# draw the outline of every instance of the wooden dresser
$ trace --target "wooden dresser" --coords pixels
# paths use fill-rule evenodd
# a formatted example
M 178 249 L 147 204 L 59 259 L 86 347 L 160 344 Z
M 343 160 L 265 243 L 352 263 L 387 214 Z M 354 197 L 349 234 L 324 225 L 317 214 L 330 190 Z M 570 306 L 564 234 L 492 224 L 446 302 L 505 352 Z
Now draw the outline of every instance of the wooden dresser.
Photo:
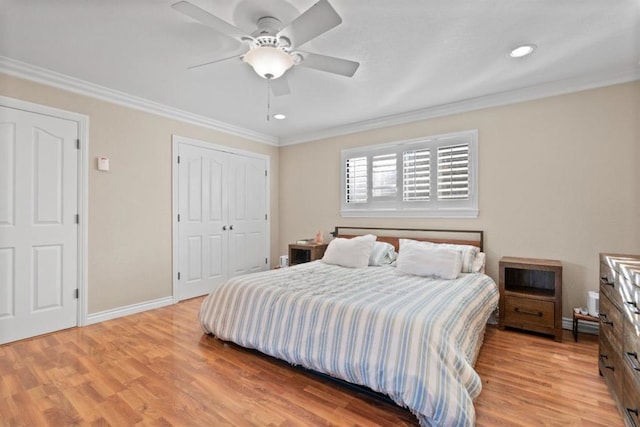
M 640 255 L 600 254 L 600 288 L 599 311 L 600 324 L 599 343 L 599 371 L 604 378 L 615 400 L 627 426 L 640 427 Z

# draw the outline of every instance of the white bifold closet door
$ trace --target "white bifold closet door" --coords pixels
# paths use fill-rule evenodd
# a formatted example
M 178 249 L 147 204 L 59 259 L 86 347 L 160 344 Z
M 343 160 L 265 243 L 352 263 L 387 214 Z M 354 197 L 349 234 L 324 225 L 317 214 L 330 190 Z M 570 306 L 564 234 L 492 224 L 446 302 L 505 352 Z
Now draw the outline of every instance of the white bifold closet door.
M 0 344 L 75 326 L 78 318 L 76 293 L 78 280 L 78 225 L 75 218 L 78 213 L 78 122 L 0 105 Z
M 179 161 L 178 166 L 178 300 L 208 294 L 215 285 L 233 276 L 263 270 L 268 267 L 266 198 L 267 180 L 265 159 L 240 155 L 180 142 L 178 146 Z

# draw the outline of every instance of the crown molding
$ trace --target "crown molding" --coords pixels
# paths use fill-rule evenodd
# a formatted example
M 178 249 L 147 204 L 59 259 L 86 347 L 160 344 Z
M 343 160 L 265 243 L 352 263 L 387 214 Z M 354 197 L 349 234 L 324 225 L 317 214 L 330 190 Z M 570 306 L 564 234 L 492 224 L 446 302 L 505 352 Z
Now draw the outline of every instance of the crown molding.
M 273 136 L 256 132 L 182 110 L 92 83 L 0 55 L 0 72 L 51 86 L 61 89 L 131 108 L 196 125 L 270 145 L 278 146 L 279 138 Z
M 640 80 L 640 67 L 632 67 L 593 74 L 589 74 L 556 81 L 425 108 L 324 129 L 316 132 L 307 132 L 288 137 L 278 137 L 253 131 L 148 100 L 16 60 L 5 56 L 0 56 L 0 72 L 109 102 L 211 129 L 273 146 L 286 146 L 388 127 L 487 108 L 501 106 L 617 84 Z
M 402 113 L 325 129 L 315 132 L 300 134 L 296 136 L 280 138 L 280 146 L 292 145 L 360 132 L 372 130 L 425 120 L 487 108 L 501 106 L 575 92 L 623 83 L 640 80 L 640 67 L 634 67 L 626 69 L 617 70 L 594 74 L 590 74 L 493 94 Z

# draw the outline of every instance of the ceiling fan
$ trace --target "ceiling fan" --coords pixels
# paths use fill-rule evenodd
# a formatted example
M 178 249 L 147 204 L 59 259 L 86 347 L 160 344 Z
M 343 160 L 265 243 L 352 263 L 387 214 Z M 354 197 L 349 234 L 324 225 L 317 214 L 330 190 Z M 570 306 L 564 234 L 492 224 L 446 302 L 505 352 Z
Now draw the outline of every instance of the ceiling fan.
M 304 44 L 338 25 L 343 21 L 327 0 L 320 0 L 285 27 L 276 17 L 266 16 L 257 20 L 257 28 L 253 33 L 249 34 L 224 20 L 187 1 L 179 1 L 170 7 L 209 27 L 242 43 L 248 45 L 248 49 L 245 53 L 215 60 L 190 67 L 192 69 L 236 58 L 240 58 L 252 67 L 258 75 L 270 81 L 278 79 L 278 83 L 271 86 L 275 96 L 290 93 L 285 73 L 294 65 L 310 68 L 349 77 L 354 75 L 359 66 L 358 62 L 320 54 L 301 51 L 297 49 Z

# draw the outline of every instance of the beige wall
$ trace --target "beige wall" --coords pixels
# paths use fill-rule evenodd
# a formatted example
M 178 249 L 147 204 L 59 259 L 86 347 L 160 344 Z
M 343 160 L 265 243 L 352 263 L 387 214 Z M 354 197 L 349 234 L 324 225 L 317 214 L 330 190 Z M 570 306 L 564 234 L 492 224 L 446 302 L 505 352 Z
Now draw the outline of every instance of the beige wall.
M 323 230 L 326 238 L 334 225 L 372 225 L 435 228 L 468 228 L 485 230 L 489 274 L 497 279 L 497 260 L 504 255 L 561 259 L 564 266 L 564 315 L 569 317 L 572 306 L 585 305 L 586 292 L 597 288 L 598 253 L 604 251 L 640 253 L 640 95 L 640 82 L 630 83 L 429 120 L 277 149 L 278 148 L 1 74 L 0 95 L 89 115 L 89 231 L 88 266 L 89 314 L 172 295 L 171 200 L 171 134 L 176 134 L 267 155 L 271 157 L 271 261 L 285 253 L 288 243 Z M 340 149 L 470 129 L 479 130 L 479 219 L 360 219 L 340 217 L 339 165 Z M 99 173 L 94 166 L 97 156 L 111 157 L 111 173 Z
M 485 229 L 488 274 L 497 279 L 499 258 L 506 255 L 558 259 L 564 264 L 563 315 L 569 318 L 573 306 L 586 306 L 586 292 L 598 288 L 598 253 L 605 251 L 640 253 L 640 96 L 640 81 L 500 107 L 486 109 L 281 148 L 280 157 L 280 254 L 286 253 L 287 243 L 302 238 L 312 237 L 317 230 L 324 230 L 326 238 L 335 225 L 370 225 L 436 228 Z M 475 219 L 358 219 L 340 217 L 340 150 L 347 148 L 464 130 L 479 129 L 479 217 Z
M 80 113 L 89 116 L 89 153 L 88 310 L 90 314 L 165 297 L 172 295 L 172 196 L 171 166 L 172 134 L 184 136 L 270 156 L 271 236 L 271 255 L 273 260 L 278 254 L 278 185 L 279 157 L 278 148 L 181 122 L 5 75 L 0 74 L 0 95 Z M 98 156 L 109 156 L 111 169 L 109 173 L 97 172 L 95 163 Z

